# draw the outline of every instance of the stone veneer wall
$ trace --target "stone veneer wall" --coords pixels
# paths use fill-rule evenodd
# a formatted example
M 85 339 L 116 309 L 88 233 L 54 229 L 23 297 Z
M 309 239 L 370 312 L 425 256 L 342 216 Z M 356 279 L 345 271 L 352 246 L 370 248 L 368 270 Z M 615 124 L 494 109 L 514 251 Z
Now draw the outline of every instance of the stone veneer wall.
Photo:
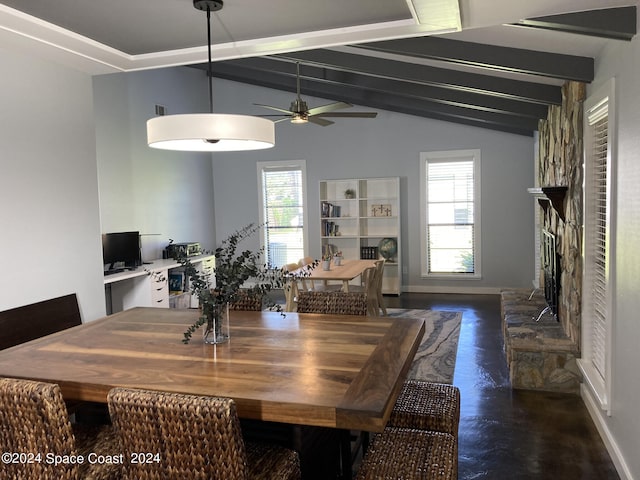
M 556 235 L 557 251 L 561 258 L 560 292 L 558 310 L 559 323 L 548 315 L 538 319 L 538 315 L 546 305 L 543 292 L 544 273 L 540 271 L 541 287 L 533 294 L 526 289 L 502 291 L 501 303 L 506 354 L 512 388 L 578 393 L 581 377 L 577 363 L 580 352 L 582 264 L 581 250 L 582 240 L 582 185 L 583 177 L 582 160 L 583 148 L 582 125 L 585 84 L 570 82 L 562 87 L 563 102 L 561 106 L 550 106 L 547 119 L 539 122 L 538 187 L 567 186 L 567 191 L 564 200 L 564 221 L 548 202 L 542 202 L 540 226 Z
M 580 346 L 581 324 L 582 269 L 581 250 L 582 246 L 583 150 L 583 104 L 586 94 L 586 85 L 578 82 L 567 82 L 562 88 L 562 106 L 550 106 L 547 119 L 539 122 L 538 186 L 568 186 L 564 201 L 565 213 L 565 222 L 552 208 L 540 209 L 542 217 L 541 226 L 556 235 L 561 263 L 560 293 L 558 311 L 560 321 L 566 334 L 576 345 Z M 542 272 L 540 276 L 542 283 L 543 279 Z

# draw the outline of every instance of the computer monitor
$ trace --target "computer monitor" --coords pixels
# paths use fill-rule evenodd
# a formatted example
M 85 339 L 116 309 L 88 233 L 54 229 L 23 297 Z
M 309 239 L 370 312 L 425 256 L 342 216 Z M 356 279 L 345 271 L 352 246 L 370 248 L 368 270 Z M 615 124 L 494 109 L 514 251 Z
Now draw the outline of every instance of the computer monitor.
M 105 272 L 116 270 L 129 269 L 134 269 L 141 265 L 140 236 L 138 231 L 132 231 L 128 232 L 123 232 L 107 233 L 102 235 L 103 257 L 103 262 L 105 266 Z

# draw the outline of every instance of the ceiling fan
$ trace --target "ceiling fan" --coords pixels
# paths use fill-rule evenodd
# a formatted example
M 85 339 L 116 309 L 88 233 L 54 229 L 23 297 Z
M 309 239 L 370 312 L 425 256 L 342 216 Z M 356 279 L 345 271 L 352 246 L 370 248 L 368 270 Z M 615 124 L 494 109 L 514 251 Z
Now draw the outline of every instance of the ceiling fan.
M 334 112 L 337 110 L 352 107 L 352 104 L 344 102 L 337 102 L 309 109 L 306 102 L 301 98 L 300 87 L 300 75 L 299 62 L 296 62 L 296 84 L 297 96 L 288 109 L 281 108 L 262 104 L 253 104 L 283 113 L 272 115 L 260 115 L 264 117 L 271 116 L 281 116 L 286 117 L 275 121 L 275 123 L 281 122 L 290 119 L 291 123 L 297 124 L 301 124 L 309 122 L 323 126 L 327 126 L 335 123 L 325 118 L 326 117 L 376 118 L 378 112 Z

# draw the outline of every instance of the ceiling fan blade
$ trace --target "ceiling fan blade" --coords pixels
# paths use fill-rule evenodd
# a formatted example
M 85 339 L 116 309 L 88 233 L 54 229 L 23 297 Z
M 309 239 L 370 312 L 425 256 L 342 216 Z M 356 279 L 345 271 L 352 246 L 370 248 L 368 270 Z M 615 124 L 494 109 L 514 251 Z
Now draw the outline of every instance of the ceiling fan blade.
M 362 118 L 376 118 L 378 112 L 329 112 L 331 113 L 317 114 L 318 117 L 341 117 Z
M 313 116 L 309 116 L 308 119 L 309 122 L 322 126 L 328 126 L 334 124 L 334 122 L 325 119 L 320 117 Z
M 340 109 L 352 107 L 353 105 L 348 103 L 342 102 L 338 102 L 330 104 L 309 109 L 308 114 L 310 116 L 312 116 Z
M 284 109 L 277 107 L 261 104 L 258 104 L 254 103 L 254 105 L 270 109 L 282 112 L 287 114 L 291 114 L 291 111 L 287 109 Z

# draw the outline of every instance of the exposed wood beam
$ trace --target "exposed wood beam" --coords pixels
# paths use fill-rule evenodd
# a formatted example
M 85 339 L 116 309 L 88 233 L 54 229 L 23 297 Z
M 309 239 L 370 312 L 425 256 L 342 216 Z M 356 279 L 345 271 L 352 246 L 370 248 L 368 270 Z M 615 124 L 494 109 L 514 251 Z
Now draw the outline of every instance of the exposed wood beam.
M 537 128 L 538 119 L 474 109 L 418 98 L 365 89 L 358 87 L 312 81 L 302 78 L 301 87 L 305 95 L 353 103 L 374 108 L 469 125 L 528 136 Z M 254 70 L 234 64 L 240 61 L 217 62 L 213 72 L 216 77 L 277 89 L 294 92 L 296 88 L 294 76 L 281 74 L 270 71 Z M 287 104 L 281 107 L 287 108 Z
M 341 70 L 375 76 L 382 78 L 402 80 L 457 90 L 497 96 L 522 101 L 545 104 L 561 104 L 561 87 L 531 82 L 519 81 L 428 66 L 330 50 L 320 49 L 316 50 L 295 52 L 274 56 L 274 58 L 282 58 L 308 64 L 315 64 L 333 70 Z
M 623 40 L 630 41 L 637 32 L 637 19 L 636 6 L 611 8 L 557 15 L 525 19 L 518 22 L 513 25 L 587 35 L 607 38 L 617 40 Z
M 594 62 L 593 58 L 482 44 L 449 39 L 431 36 L 353 45 L 358 48 L 412 57 L 431 59 L 458 64 L 467 65 L 500 71 L 520 73 L 588 83 L 594 80 Z
M 376 92 L 422 99 L 437 103 L 496 113 L 527 117 L 538 119 L 547 117 L 547 106 L 541 104 L 526 102 L 504 97 L 480 94 L 476 92 L 452 89 L 401 80 L 384 78 L 339 70 L 333 70 L 313 65 L 302 64 L 300 68 L 301 77 L 305 78 L 311 82 L 348 86 Z M 268 73 L 273 73 L 293 77 L 297 74 L 294 63 L 280 61 L 267 57 L 225 61 L 224 64 L 243 68 L 246 76 L 258 76 Z M 218 63 L 216 67 L 222 64 Z

